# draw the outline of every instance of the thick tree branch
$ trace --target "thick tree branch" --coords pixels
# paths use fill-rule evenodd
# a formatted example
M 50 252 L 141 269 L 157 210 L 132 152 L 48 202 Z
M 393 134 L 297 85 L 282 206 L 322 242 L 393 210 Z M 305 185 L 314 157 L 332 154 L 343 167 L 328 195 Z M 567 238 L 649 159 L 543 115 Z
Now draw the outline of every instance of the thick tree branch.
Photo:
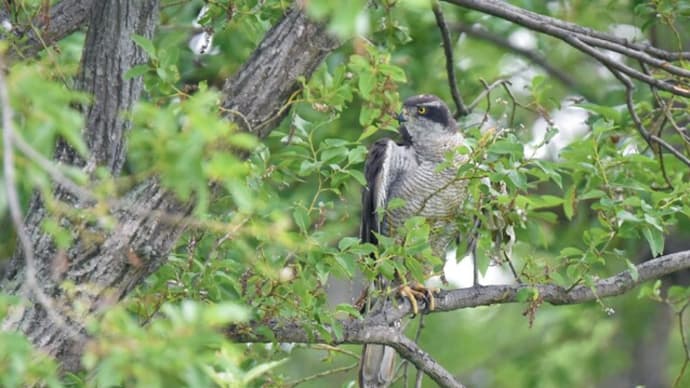
M 60 40 L 78 29 L 87 22 L 89 11 L 96 0 L 62 0 L 53 6 L 46 15 L 41 14 L 34 20 L 30 26 L 26 27 L 21 31 L 16 32 L 20 37 L 25 39 L 18 47 L 14 47 L 10 54 L 13 57 L 32 57 L 45 48 Z
M 41 227 L 42 220 L 50 215 L 39 200 L 32 201 L 25 223 L 36 259 L 36 277 L 43 290 L 57 302 L 66 314 L 72 312 L 72 302 L 59 285 L 66 279 L 89 290 L 79 303 L 89 303 L 93 312 L 117 301 L 163 264 L 186 226 L 187 215 L 193 207 L 193 202 L 181 202 L 153 177 L 127 193 L 110 212 L 116 221 L 114 229 L 104 229 L 94 225 L 79 225 L 89 234 L 76 236 L 72 246 L 67 252 L 58 252 L 50 235 L 45 234 Z M 101 3 L 92 15 L 92 23 L 99 29 L 90 29 L 86 41 L 80 80 L 76 84 L 94 95 L 93 104 L 86 110 L 87 130 L 85 136 L 91 156 L 82 161 L 70 148 L 63 145 L 58 148 L 57 158 L 64 162 L 84 163 L 88 172 L 97 165 L 107 165 L 114 176 L 118 174 L 125 156 L 125 135 L 130 125 L 122 116 L 137 100 L 141 86 L 141 79 L 125 80 L 124 74 L 133 66 L 145 59 L 131 39 L 133 33 L 150 37 L 156 23 L 157 0 L 109 0 Z M 261 136 L 267 135 L 284 112 L 289 99 L 299 86 L 298 77 L 308 78 L 329 52 L 338 47 L 338 43 L 326 33 L 323 25 L 310 21 L 298 8 L 290 11 L 267 34 L 259 47 L 241 69 L 225 84 L 223 105 L 231 119 L 251 123 L 247 127 Z M 20 329 L 35 345 L 58 358 L 64 371 L 78 370 L 84 342 L 71 340 L 46 318 L 46 310 L 21 291 L 27 274 L 22 249 L 10 261 L 0 283 L 3 292 L 26 297 L 30 302 L 12 311 L 3 324 L 4 329 Z M 78 207 L 90 207 L 90 200 L 75 198 L 69 190 L 58 189 L 55 195 L 59 199 Z M 66 255 L 69 266 L 65 271 L 56 273 L 54 263 L 61 255 Z M 70 317 L 72 322 L 81 322 L 83 317 Z
M 303 75 L 310 75 L 321 62 L 325 56 L 339 46 L 338 42 L 327 33 L 324 25 L 310 22 L 301 11 L 291 10 L 283 20 L 267 33 L 266 37 L 234 77 L 228 79 L 223 88 L 223 93 L 229 97 L 222 103 L 222 107 L 229 118 L 245 129 L 262 138 L 268 135 L 273 128 L 288 112 L 290 97 L 300 88 L 296 78 Z

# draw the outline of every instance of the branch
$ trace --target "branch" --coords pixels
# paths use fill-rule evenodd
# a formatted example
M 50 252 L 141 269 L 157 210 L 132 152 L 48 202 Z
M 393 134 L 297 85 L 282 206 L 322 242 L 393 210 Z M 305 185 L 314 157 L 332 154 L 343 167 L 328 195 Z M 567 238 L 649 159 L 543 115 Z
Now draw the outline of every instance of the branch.
M 457 87 L 457 81 L 455 71 L 455 63 L 453 57 L 453 49 L 449 31 L 444 17 L 438 1 L 434 0 L 432 3 L 432 10 L 441 34 L 446 62 L 446 69 L 450 91 L 457 110 L 455 116 L 456 118 L 465 116 L 470 113 L 470 112 L 463 102 L 462 98 Z
M 625 86 L 626 92 L 626 107 L 630 114 L 634 124 L 638 132 L 653 150 L 655 149 L 653 143 L 656 143 L 674 155 L 678 159 L 685 164 L 690 167 L 690 159 L 674 147 L 659 136 L 651 134 L 644 126 L 634 107 L 633 94 L 634 87 L 629 78 L 613 69 L 609 68 L 613 75 Z
M 452 311 L 464 308 L 518 302 L 517 296 L 521 289 L 533 289 L 537 290 L 539 298 L 552 305 L 566 305 L 583 303 L 609 297 L 620 295 L 647 281 L 655 279 L 682 270 L 690 268 L 690 251 L 684 251 L 659 257 L 642 263 L 636 266 L 637 276 L 633 277 L 631 271 L 627 270 L 595 282 L 591 285 L 581 285 L 568 289 L 557 285 L 549 284 L 531 285 L 527 284 L 484 286 L 446 291 L 442 291 L 436 298 L 436 307 L 434 312 Z M 409 303 L 399 303 L 397 307 L 382 313 L 386 315 L 385 319 L 381 317 L 371 317 L 377 321 L 391 322 L 411 313 Z
M 471 26 L 464 24 L 455 24 L 452 28 L 475 38 L 487 41 L 497 46 L 507 50 L 525 58 L 543 69 L 549 75 L 560 82 L 565 86 L 575 91 L 592 102 L 593 99 L 589 92 L 581 87 L 568 73 L 553 65 L 543 56 L 534 50 L 531 50 L 515 45 L 503 37 L 492 33 L 477 26 Z
M 223 101 L 222 108 L 229 119 L 234 121 L 245 130 L 252 132 L 262 138 L 268 135 L 273 128 L 290 111 L 285 107 L 292 95 L 299 90 L 298 76 L 311 75 L 326 55 L 341 45 L 334 38 L 327 34 L 323 25 L 310 22 L 301 10 L 290 10 L 284 20 L 274 26 L 236 75 L 228 79 L 223 87 L 223 95 L 231 96 Z M 271 47 L 281 47 L 268 54 L 266 50 Z
M 325 337 L 318 331 L 306 329 L 315 325 L 298 322 L 271 321 L 267 323 L 253 323 L 246 326 L 231 325 L 224 330 L 225 336 L 236 342 L 286 342 L 344 344 L 382 344 L 395 348 L 402 357 L 408 360 L 442 386 L 458 386 L 453 377 L 411 340 L 389 326 L 393 322 L 411 314 L 411 304 L 405 300 L 396 305 L 392 304 L 389 308 L 360 320 L 352 319 L 341 320 L 337 323 L 343 335 L 339 338 Z M 518 302 L 517 296 L 522 289 L 536 290 L 541 301 L 556 305 L 566 305 L 582 303 L 622 294 L 645 282 L 682 270 L 690 268 L 690 250 L 663 256 L 647 261 L 636 266 L 636 276 L 629 270 L 595 282 L 591 286 L 581 285 L 568 289 L 554 284 L 481 286 L 440 292 L 436 298 L 436 307 L 432 314 L 472 307 Z M 259 334 L 258 327 L 268 327 L 274 334 L 270 337 Z M 337 332 L 331 328 L 326 327 L 326 331 L 332 333 Z
M 63 0 L 54 5 L 49 11 L 47 16 L 40 14 L 32 21 L 31 25 L 18 33 L 19 37 L 25 37 L 26 40 L 21 43 L 18 47 L 14 47 L 9 56 L 16 58 L 19 57 L 32 57 L 45 48 L 60 40 L 78 29 L 86 23 L 88 18 L 89 12 L 96 0 Z
M 296 323 L 275 321 L 268 324 L 269 328 L 273 331 L 277 341 L 284 342 L 346 344 L 380 344 L 389 346 L 395 349 L 401 357 L 408 360 L 442 387 L 464 387 L 456 379 L 427 353 L 411 340 L 395 329 L 387 325 L 370 325 L 368 320 L 348 320 L 339 322 L 342 326 L 343 337 L 339 339 L 327 338 L 318 333 L 305 331 L 301 324 Z M 240 326 L 233 325 L 225 328 L 225 335 L 236 342 L 273 342 L 270 338 L 261 335 L 250 329 Z M 264 326 L 260 323 L 255 326 Z
M 648 44 L 635 43 L 571 23 L 532 12 L 523 9 L 498 0 L 444 0 L 444 1 L 495 16 L 560 39 L 579 50 L 591 56 L 607 67 L 612 68 L 626 75 L 676 95 L 690 98 L 690 88 L 681 87 L 670 82 L 660 80 L 606 56 L 600 49 L 610 50 L 640 61 L 668 74 L 686 78 L 690 77 L 690 71 L 667 62 L 685 59 L 690 59 L 690 52 L 670 52 L 656 48 Z

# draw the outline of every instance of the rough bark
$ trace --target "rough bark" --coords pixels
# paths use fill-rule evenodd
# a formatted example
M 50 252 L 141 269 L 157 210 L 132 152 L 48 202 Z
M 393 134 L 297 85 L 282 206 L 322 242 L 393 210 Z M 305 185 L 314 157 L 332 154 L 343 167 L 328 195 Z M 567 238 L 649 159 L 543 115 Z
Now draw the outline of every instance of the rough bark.
M 110 233 L 91 225 L 81 225 L 87 233 L 82 233 L 67 252 L 58 252 L 50 236 L 42 232 L 41 223 L 49 215 L 40 198 L 35 195 L 25 221 L 26 233 L 30 238 L 35 257 L 36 279 L 45 294 L 53 298 L 53 312 L 63 317 L 62 325 L 49 318 L 47 308 L 36 301 L 35 292 L 25 286 L 24 280 L 27 275 L 24 247 L 19 247 L 7 266 L 5 275 L 0 284 L 4 292 L 22 296 L 32 302 L 14 310 L 3 324 L 3 328 L 16 328 L 24 332 L 31 341 L 60 360 L 65 370 L 75 370 L 79 367 L 81 351 L 86 337 L 73 334 L 82 331 L 80 325 L 73 323 L 78 317 L 68 316 L 70 302 L 59 285 L 64 280 L 69 280 L 80 286 L 93 286 L 87 299 L 93 303 L 93 308 L 118 295 L 119 289 L 110 286 L 130 280 L 126 268 L 132 267 L 125 254 L 132 244 L 138 242 L 151 249 L 160 244 L 161 236 L 155 235 L 156 227 L 134 229 L 124 210 L 116 211 L 115 215 L 120 222 Z M 122 113 L 130 110 L 138 98 L 142 88 L 142 79 L 125 80 L 124 75 L 131 67 L 146 60 L 144 53 L 131 39 L 132 33 L 152 37 L 158 13 L 158 0 L 109 0 L 94 8 L 90 15 L 90 24 L 100 26 L 89 30 L 84 48 L 81 73 L 76 83 L 80 89 L 93 95 L 93 102 L 86 110 L 87 120 L 84 135 L 94 161 L 107 165 L 116 176 L 123 162 L 124 134 L 130 127 L 122 118 Z M 56 189 L 55 197 L 75 207 L 90 206 L 85 201 L 71 196 L 62 189 Z M 58 148 L 58 159 L 63 162 L 77 162 L 74 151 L 62 143 Z M 135 206 L 145 206 L 150 198 L 141 199 L 148 191 L 135 191 L 128 199 Z M 67 269 L 56 270 L 59 261 L 66 256 Z M 157 192 L 156 199 L 162 200 L 166 195 Z M 70 224 L 69 220 L 63 219 L 62 224 Z
M 185 217 L 193 207 L 191 202 L 180 202 L 153 177 L 125 195 L 111 212 L 117 221 L 114 229 L 104 230 L 92 225 L 82 225 L 88 232 L 77 237 L 68 252 L 58 252 L 49 236 L 41 232 L 40 223 L 49 214 L 39 201 L 33 202 L 26 219 L 27 228 L 36 256 L 38 282 L 55 301 L 66 321 L 80 330 L 79 322 L 83 317 L 66 316 L 71 302 L 59 284 L 66 279 L 74 282 L 80 291 L 80 303 L 89 302 L 93 312 L 122 298 L 147 276 L 163 264 L 185 227 Z M 88 128 L 84 135 L 92 153 L 84 167 L 90 170 L 95 164 L 108 166 L 113 174 L 119 174 L 124 159 L 125 135 L 130 126 L 122 117 L 122 111 L 128 110 L 137 99 L 141 88 L 141 80 L 124 80 L 123 75 L 132 66 L 144 59 L 143 55 L 130 39 L 132 32 L 149 37 L 155 24 L 157 0 L 110 0 L 93 11 L 91 23 L 100 27 L 88 33 L 80 78 L 77 84 L 94 95 L 94 102 L 86 111 Z M 338 46 L 337 42 L 326 34 L 322 25 L 309 21 L 300 10 L 292 10 L 268 33 L 260 46 L 238 73 L 225 85 L 223 105 L 236 113 L 229 118 L 236 119 L 239 115 L 255 125 L 247 127 L 262 136 L 267 135 L 289 97 L 298 87 L 297 76 L 308 77 L 328 53 Z M 26 274 L 26 264 L 20 249 L 10 262 L 0 287 L 5 292 L 22 296 L 30 301 L 23 308 L 14 310 L 2 327 L 22 330 L 33 343 L 58 358 L 64 370 L 72 371 L 80 369 L 79 361 L 87 337 L 70 335 L 69 331 L 47 318 L 46 311 L 22 285 Z M 83 163 L 70 148 L 60 145 L 57 157 L 62 161 Z M 88 206 L 88 202 L 73 198 L 59 189 L 56 196 L 65 201 L 74 201 L 74 206 Z M 66 255 L 68 267 L 56 273 L 56 262 Z M 285 55 L 293 55 L 300 58 L 294 61 Z
M 56 42 L 80 28 L 87 22 L 89 11 L 96 0 L 63 0 L 56 4 L 45 14 L 41 14 L 32 22 L 32 26 L 21 27 L 15 32 L 20 38 L 24 38 L 18 46 L 12 48 L 10 57 L 19 58 L 25 58 L 34 56 L 46 47 L 50 46 Z M 4 17 L 0 14 L 0 19 Z M 6 12 L 4 9 L 0 12 Z
M 300 87 L 296 81 L 299 76 L 311 74 L 327 54 L 338 46 L 338 42 L 327 34 L 323 25 L 308 22 L 304 13 L 292 11 L 288 14 L 283 21 L 273 27 L 250 58 L 242 67 L 238 74 L 227 81 L 223 88 L 223 93 L 228 97 L 222 105 L 229 117 L 245 129 L 256 134 L 262 138 L 269 134 L 275 124 L 279 122 L 288 111 L 286 103 L 290 97 Z

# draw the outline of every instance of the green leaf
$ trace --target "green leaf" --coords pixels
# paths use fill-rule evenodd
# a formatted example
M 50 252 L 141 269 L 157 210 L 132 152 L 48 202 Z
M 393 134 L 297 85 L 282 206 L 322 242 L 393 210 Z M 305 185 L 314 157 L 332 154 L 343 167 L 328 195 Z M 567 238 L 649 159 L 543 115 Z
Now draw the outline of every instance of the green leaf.
M 504 154 L 513 156 L 517 159 L 521 159 L 523 156 L 524 148 L 523 144 L 506 139 L 507 140 L 500 140 L 495 143 L 489 148 L 490 152 L 498 154 Z
M 395 275 L 395 268 L 391 260 L 384 260 L 379 264 L 379 269 L 382 275 L 388 279 L 394 279 Z
M 348 174 L 355 178 L 360 185 L 365 186 L 366 186 L 366 179 L 364 175 L 361 171 L 357 170 L 348 170 Z
M 644 283 L 640 288 L 638 295 L 638 299 L 646 298 L 654 300 L 660 300 L 661 288 L 661 280 L 657 279 L 654 283 Z
M 245 307 L 232 302 L 222 302 L 206 306 L 203 310 L 203 321 L 212 326 L 215 326 L 232 322 L 245 322 L 250 318 L 249 310 Z
M 516 300 L 519 302 L 526 302 L 533 301 L 537 299 L 539 295 L 539 290 L 533 287 L 523 287 L 518 290 L 518 291 L 516 295 Z
M 310 224 L 310 220 L 309 213 L 306 208 L 300 206 L 296 206 L 293 211 L 293 218 L 296 224 L 303 233 L 307 233 L 308 227 Z
M 368 101 L 372 98 L 371 94 L 376 85 L 376 80 L 374 74 L 368 71 L 366 71 L 359 74 L 359 78 L 358 87 L 362 98 Z M 361 115 L 360 117 L 360 123 L 361 121 Z
M 642 232 L 649 245 L 651 252 L 654 257 L 658 256 L 662 254 L 664 249 L 664 237 L 662 232 L 656 228 L 650 227 L 643 227 Z
M 582 194 L 580 197 L 580 199 L 584 200 L 601 198 L 606 196 L 607 195 L 604 191 L 596 189 L 594 189 Z
M 352 277 L 356 269 L 356 265 L 355 260 L 353 255 L 347 254 L 337 254 L 333 256 L 335 260 L 338 265 L 345 273 L 348 278 Z
M 560 205 L 564 202 L 563 198 L 551 195 L 542 195 L 538 196 L 534 195 L 529 198 L 531 208 L 534 209 L 548 208 L 555 207 Z
M 639 273 L 637 267 L 631 262 L 627 259 L 625 261 L 632 279 L 634 282 L 638 281 L 639 277 Z
M 405 73 L 403 69 L 397 66 L 388 64 L 382 64 L 377 68 L 384 74 L 390 76 L 392 80 L 396 82 L 403 83 L 407 81 Z
M 509 180 L 514 184 L 516 188 L 521 189 L 527 189 L 527 183 L 525 175 L 519 171 L 515 170 L 510 170 L 507 175 L 508 175 Z
M 373 125 L 368 125 L 361 134 L 357 140 L 359 142 L 369 137 L 378 131 L 377 127 Z M 360 124 L 361 122 L 361 112 L 360 110 Z
M 344 303 L 340 304 L 338 304 L 335 309 L 336 312 L 341 312 L 345 313 L 350 316 L 357 318 L 361 318 L 362 317 L 360 311 L 350 304 Z
M 69 248 L 72 243 L 72 236 L 70 232 L 59 225 L 57 221 L 51 218 L 45 218 L 42 223 L 42 228 L 44 231 L 52 236 L 58 248 L 63 249 L 63 250 Z
M 626 221 L 634 223 L 638 223 L 641 221 L 638 217 L 626 210 L 620 210 L 616 215 L 617 218 L 622 221 Z
M 343 251 L 347 250 L 353 246 L 359 244 L 360 240 L 359 238 L 355 237 L 343 237 L 338 244 L 338 246 L 339 250 Z
M 156 59 L 157 55 L 155 47 L 152 41 L 141 35 L 133 34 L 131 39 L 139 46 L 148 54 L 151 59 Z
M 531 218 L 540 219 L 547 222 L 552 224 L 556 224 L 558 220 L 558 216 L 555 213 L 546 211 L 536 211 L 530 213 Z
M 676 306 L 677 309 L 681 309 L 687 304 L 690 299 L 690 287 L 686 287 L 675 285 L 668 288 L 667 295 L 667 300 Z
M 564 197 L 563 206 L 564 214 L 569 221 L 573 218 L 575 212 L 576 200 L 576 189 L 574 185 L 571 185 L 566 192 Z
M 141 76 L 145 74 L 151 70 L 151 67 L 147 64 L 142 64 L 134 66 L 127 71 L 124 76 L 124 79 L 127 80 Z
M 409 257 L 405 257 L 404 262 L 405 267 L 416 281 L 423 283 L 425 280 L 425 273 L 423 265 L 419 262 L 416 258 L 407 256 Z
M 580 256 L 584 253 L 581 249 L 574 247 L 565 247 L 567 248 L 563 248 L 560 252 L 560 256 L 565 257 L 575 257 Z
M 373 107 L 369 107 L 365 105 L 360 109 L 359 123 L 363 126 L 367 126 L 372 123 L 376 118 L 380 116 L 381 112 L 379 108 Z
M 260 364 L 255 366 L 246 372 L 242 380 L 241 386 L 246 386 L 252 381 L 271 370 L 287 362 L 289 358 L 286 357 L 280 360 L 260 363 Z M 228 386 L 234 386 L 238 384 L 233 381 L 228 381 Z

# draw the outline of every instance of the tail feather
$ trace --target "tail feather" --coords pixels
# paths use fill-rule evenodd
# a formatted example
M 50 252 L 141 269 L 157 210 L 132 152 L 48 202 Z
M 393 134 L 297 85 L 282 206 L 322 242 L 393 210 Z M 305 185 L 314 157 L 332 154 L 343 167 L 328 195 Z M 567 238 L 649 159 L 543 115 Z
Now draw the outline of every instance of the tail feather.
M 382 388 L 387 387 L 392 383 L 395 373 L 395 367 L 396 353 L 395 349 L 387 346 L 374 344 L 363 345 L 362 357 L 360 365 L 359 376 L 359 384 L 361 388 Z
M 390 386 L 395 378 L 396 368 L 397 351 L 393 348 L 388 346 L 377 344 L 365 344 L 362 349 L 362 354 L 359 371 L 358 381 L 361 388 L 385 388 Z M 370 286 L 365 296 L 366 304 L 362 310 L 364 312 L 375 313 L 386 309 L 391 303 L 390 296 L 378 295 L 372 290 L 385 290 L 387 287 L 387 281 L 382 277 L 378 277 Z M 407 320 L 393 322 L 391 326 L 402 331 L 406 325 Z

